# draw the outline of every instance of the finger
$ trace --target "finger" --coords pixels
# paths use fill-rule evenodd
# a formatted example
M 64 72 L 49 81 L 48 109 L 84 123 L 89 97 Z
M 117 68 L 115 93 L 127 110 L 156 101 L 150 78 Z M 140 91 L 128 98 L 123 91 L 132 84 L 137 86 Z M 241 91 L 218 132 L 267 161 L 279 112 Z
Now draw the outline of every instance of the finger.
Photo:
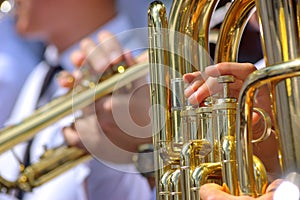
M 85 56 L 86 54 L 86 56 L 90 54 L 96 47 L 96 46 L 95 42 L 88 38 L 84 38 L 86 39 L 81 40 L 80 45 L 80 49 Z
M 204 80 L 200 80 L 200 79 L 197 80 L 193 79 L 195 80 L 191 83 L 190 84 L 184 91 L 184 93 L 185 97 L 189 98 L 194 92 L 198 90 L 199 86 L 200 88 L 204 82 Z
M 218 83 L 217 79 L 212 77 L 209 77 L 204 83 L 199 80 L 194 82 L 185 90 L 185 95 L 188 99 L 190 103 L 195 105 L 200 103 L 210 96 L 217 94 L 220 94 L 221 96 L 225 95 L 223 93 L 223 85 Z M 226 97 L 234 98 L 238 98 L 240 90 L 243 84 L 243 80 L 235 80 L 235 82 L 228 85 L 229 86 L 228 91 L 228 96 Z
M 127 135 L 134 138 L 151 138 L 151 120 L 149 115 L 150 103 L 151 102 L 147 102 L 149 97 L 143 97 L 138 93 L 144 93 L 144 90 L 137 90 L 135 93 L 131 94 L 112 95 L 101 101 L 99 105 L 97 102 L 97 114 L 99 121 L 100 125 L 103 130 L 111 130 L 112 126 L 117 126 L 121 130 Z M 124 119 L 128 119 L 125 122 Z
M 70 59 L 73 65 L 77 67 L 81 67 L 82 66 L 85 59 L 85 56 L 83 52 L 79 50 L 72 52 L 71 57 L 70 55 Z
M 102 129 L 105 130 L 110 128 L 113 121 L 112 112 L 112 106 L 111 95 L 108 95 L 95 102 L 95 109 L 96 115 L 99 120 L 99 124 Z
M 75 131 L 72 127 L 64 127 L 62 130 L 65 142 L 70 146 L 74 146 L 76 143 L 77 142 L 73 140 L 73 135 Z
M 273 200 L 274 193 L 272 192 L 273 193 L 268 193 L 263 195 L 256 199 L 259 200 Z
M 277 179 L 271 183 L 268 187 L 266 191 L 266 193 L 274 192 L 283 181 L 282 179 Z
M 98 38 L 100 46 L 105 52 L 108 57 L 109 63 L 112 65 L 114 65 L 120 62 L 124 59 L 123 57 L 123 53 L 122 48 L 116 36 L 110 32 L 108 31 L 103 31 L 99 33 Z
M 236 79 L 235 80 L 233 83 L 229 83 L 228 86 L 228 96 L 226 97 L 235 98 L 239 98 L 239 94 L 244 82 L 244 80 Z M 219 83 L 218 83 L 219 85 L 219 89 L 220 87 L 222 91 L 223 92 L 224 85 Z M 223 95 L 225 94 L 221 93 Z
M 198 72 L 188 73 L 183 75 L 183 79 L 186 83 L 190 83 L 196 79 L 200 77 L 201 77 L 201 73 L 200 71 L 196 71 Z
M 199 87 L 201 87 L 207 78 L 207 76 L 205 74 L 198 71 L 197 72 L 189 73 L 188 73 L 183 76 L 183 80 L 187 83 L 190 84 L 186 88 L 184 92 L 184 94 L 187 98 L 191 96 L 194 92 L 198 90 Z
M 238 79 L 245 80 L 248 76 L 251 73 L 256 70 L 255 66 L 253 64 L 249 63 L 241 63 L 227 62 L 223 62 L 225 63 L 221 63 L 214 65 L 210 66 L 205 69 L 205 73 L 210 76 L 217 77 L 221 75 L 232 75 L 234 76 Z
M 259 123 L 261 119 L 261 115 L 255 112 L 253 112 L 252 119 L 253 126 L 258 125 L 260 125 L 260 123 Z
M 97 72 L 103 72 L 109 64 L 109 61 L 108 56 L 103 48 L 99 45 L 97 46 L 94 41 L 93 41 L 90 39 L 85 39 L 81 41 L 80 46 L 82 52 L 85 56 L 85 64 L 91 69 L 89 69 L 93 74 L 93 70 L 95 70 Z
M 143 52 L 139 55 L 137 57 L 135 62 L 138 63 L 139 63 L 143 62 L 148 61 L 148 51 L 145 51 Z
M 56 79 L 58 83 L 61 87 L 68 88 L 73 88 L 74 82 L 75 82 L 74 78 L 69 72 L 64 70 L 64 71 L 59 72 L 56 77 Z
M 222 200 L 234 200 L 235 198 L 234 196 L 230 195 L 222 190 L 224 188 L 219 185 L 215 184 L 211 183 L 213 184 L 206 184 L 200 187 L 200 196 L 201 200 L 207 200 L 211 199 Z
M 138 62 L 142 62 L 140 61 L 135 61 L 134 57 L 133 56 L 129 50 L 126 50 L 124 53 L 123 57 L 124 57 L 125 62 L 127 66 L 131 66 L 137 63 Z
M 188 101 L 192 104 L 196 105 L 204 101 L 207 97 L 211 96 L 216 93 L 220 90 L 218 87 L 216 78 L 209 77 L 193 94 L 188 97 Z
M 86 150 L 83 144 L 82 143 L 77 131 L 76 130 L 74 124 L 73 124 L 69 127 L 65 127 L 63 128 L 64 138 L 66 142 L 69 146 L 72 146 L 80 148 L 86 151 Z

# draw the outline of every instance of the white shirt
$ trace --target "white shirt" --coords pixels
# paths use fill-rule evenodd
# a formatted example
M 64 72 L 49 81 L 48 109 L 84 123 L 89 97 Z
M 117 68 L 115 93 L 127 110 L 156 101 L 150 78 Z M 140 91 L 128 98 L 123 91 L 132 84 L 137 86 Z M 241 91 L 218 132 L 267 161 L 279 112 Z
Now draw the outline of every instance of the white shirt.
M 262 59 L 258 61 L 254 64 L 255 66 L 258 70 L 264 68 L 266 66 L 265 61 L 266 60 Z

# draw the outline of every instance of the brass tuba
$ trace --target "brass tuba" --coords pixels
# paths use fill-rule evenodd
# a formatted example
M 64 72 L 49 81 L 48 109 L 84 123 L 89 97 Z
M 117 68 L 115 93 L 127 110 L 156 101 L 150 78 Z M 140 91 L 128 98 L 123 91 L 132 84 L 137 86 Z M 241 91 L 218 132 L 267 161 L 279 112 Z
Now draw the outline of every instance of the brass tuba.
M 232 195 L 247 195 L 255 197 L 263 195 L 268 183 L 266 171 L 262 163 L 252 152 L 252 144 L 267 139 L 271 131 L 271 120 L 263 110 L 257 110 L 265 119 L 266 130 L 260 139 L 255 141 L 252 138 L 252 123 L 253 101 L 255 92 L 261 85 L 268 84 L 271 88 L 274 105 L 272 105 L 276 123 L 273 127 L 279 142 L 279 152 L 283 175 L 294 172 L 299 173 L 299 149 L 296 145 L 300 138 L 296 133 L 299 126 L 299 113 L 297 104 L 299 100 L 299 89 L 297 78 L 291 78 L 299 75 L 299 60 L 297 60 L 299 52 L 299 25 L 294 13 L 299 13 L 299 4 L 288 0 L 234 0 L 225 18 L 220 31 L 214 62 L 237 61 L 238 50 L 243 31 L 250 17 L 257 8 L 260 21 L 262 22 L 262 40 L 267 68 L 255 72 L 247 79 L 238 99 L 234 99 L 227 96 L 227 84 L 233 81 L 233 77 L 225 76 L 219 78 L 219 83 L 224 85 L 224 95 L 209 97 L 204 106 L 196 108 L 188 104 L 183 96 L 184 85 L 181 78 L 183 74 L 203 69 L 211 63 L 208 53 L 209 22 L 219 1 L 199 1 L 185 0 L 183 1 L 174 1 L 168 18 L 163 3 L 156 1 L 150 5 L 148 14 L 149 24 L 149 53 L 153 123 L 153 141 L 157 199 L 199 199 L 199 189 L 201 185 L 210 182 L 225 184 Z

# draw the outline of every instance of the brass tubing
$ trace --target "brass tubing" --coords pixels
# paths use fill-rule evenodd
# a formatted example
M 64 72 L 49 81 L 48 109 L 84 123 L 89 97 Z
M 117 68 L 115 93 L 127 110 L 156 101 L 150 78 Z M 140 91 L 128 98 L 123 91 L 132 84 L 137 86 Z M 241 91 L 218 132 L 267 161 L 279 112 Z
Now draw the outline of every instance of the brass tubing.
M 55 149 L 48 150 L 51 155 L 47 155 L 45 159 L 41 159 L 38 163 L 33 164 L 25 168 L 24 172 L 22 172 L 17 181 L 17 184 L 20 189 L 27 192 L 32 191 L 32 189 L 41 185 L 56 177 L 66 171 L 74 167 L 79 164 L 92 158 L 90 154 L 88 154 L 81 149 L 74 147 L 69 147 L 63 146 L 65 147 L 59 147 Z
M 221 163 L 219 162 L 215 162 L 213 163 L 203 163 L 197 166 L 193 172 L 191 176 L 191 186 L 192 184 L 191 192 L 192 190 L 191 199 L 194 200 L 199 200 L 200 198 L 199 193 L 200 187 L 204 184 L 208 183 L 211 181 L 208 180 L 213 180 L 210 182 L 212 182 L 221 184 L 222 176 L 222 170 Z
M 170 193 L 168 187 L 170 173 L 172 172 L 170 165 L 176 157 L 172 155 L 172 151 L 170 149 L 172 139 L 170 118 L 171 114 L 171 105 L 167 98 L 170 92 L 168 91 L 169 83 L 169 73 L 167 67 L 169 63 L 169 59 L 167 50 L 168 48 L 168 42 L 167 33 L 168 23 L 166 17 L 166 9 L 163 3 L 155 1 L 150 4 L 148 11 L 149 41 L 149 58 L 150 80 L 150 87 L 152 110 L 152 129 L 154 152 L 155 182 L 156 180 L 156 195 L 157 199 L 169 199 Z
M 213 121 L 217 122 L 212 126 L 216 129 L 215 133 L 219 139 L 218 138 L 219 144 L 218 143 L 221 164 L 222 166 L 222 175 L 223 183 L 225 183 L 231 194 L 239 196 L 238 177 L 236 161 L 237 163 L 235 148 L 236 150 L 236 135 L 235 124 L 239 122 L 236 118 L 236 102 L 231 98 L 226 97 L 222 99 L 217 99 L 215 104 L 213 104 Z M 215 63 L 224 62 L 236 62 L 237 60 L 239 45 L 245 28 L 251 15 L 252 15 L 255 10 L 255 0 L 236 0 L 231 4 L 220 29 L 220 34 L 217 42 L 215 56 Z
M 201 1 L 197 1 L 197 6 L 194 7 L 194 10 L 188 20 L 185 30 L 186 34 L 193 39 L 197 43 L 188 41 L 186 46 L 190 48 L 191 55 L 185 55 L 190 57 L 190 61 L 192 65 L 190 70 L 186 72 L 197 69 L 195 70 L 204 71 L 205 67 L 211 65 L 213 61 L 210 56 L 209 40 L 210 26 L 211 19 L 218 4 L 220 0 L 203 0 Z
M 283 177 L 291 172 L 295 172 L 299 173 L 300 163 L 300 155 L 298 130 L 299 130 L 298 122 L 300 117 L 299 112 L 299 84 L 299 70 L 299 29 L 295 15 L 299 5 L 299 0 L 296 4 L 288 0 L 274 0 L 270 1 L 260 0 L 256 0 L 256 5 L 261 29 L 262 45 L 267 68 L 251 74 L 245 83 L 240 94 L 239 105 L 240 112 L 238 112 L 240 120 L 240 124 L 237 128 L 238 133 L 237 137 L 238 141 L 237 151 L 238 161 L 240 166 L 239 170 L 241 193 L 251 196 L 258 196 L 259 192 L 253 185 L 254 176 L 251 170 L 253 160 L 247 155 L 252 154 L 252 149 L 251 142 L 246 140 L 252 137 L 251 126 L 254 94 L 257 88 L 265 84 L 269 84 L 271 91 L 270 97 L 273 103 L 272 108 L 274 119 L 274 128 L 279 146 L 279 158 L 283 173 Z M 244 169 L 249 171 L 252 173 L 245 173 Z
M 169 66 L 172 70 L 170 75 L 171 79 L 181 77 L 184 73 L 184 62 L 185 64 L 184 57 L 185 44 L 184 37 L 185 37 L 184 32 L 184 27 L 183 25 L 186 18 L 186 17 L 190 15 L 189 11 L 190 11 L 189 7 L 191 6 L 191 1 L 193 0 L 174 0 L 171 7 L 169 15 L 169 28 L 168 26 L 169 32 L 169 51 L 170 49 L 169 57 L 170 61 Z
M 222 177 L 223 183 L 225 183 L 229 190 L 231 194 L 235 195 L 239 195 L 238 182 L 238 177 L 236 167 L 237 167 L 236 158 L 236 115 L 237 103 L 235 98 L 220 98 L 216 100 L 212 107 L 213 111 L 212 112 L 215 130 L 219 143 L 217 146 L 219 147 L 219 151 L 220 161 L 222 165 Z
M 171 83 L 176 82 L 179 78 L 181 79 L 183 74 L 193 72 L 197 70 L 202 69 L 210 64 L 209 50 L 208 46 L 209 36 L 209 26 L 212 14 L 213 14 L 219 0 L 206 0 L 202 1 L 194 0 L 185 0 L 180 2 L 175 0 L 171 9 L 169 22 L 170 54 L 170 79 Z M 181 122 L 180 111 L 185 109 L 186 103 L 183 96 L 183 92 L 178 89 L 172 91 L 171 101 L 172 105 L 172 113 L 171 120 L 172 132 L 175 145 L 181 148 L 183 144 L 183 140 L 185 133 L 182 132 L 182 126 Z M 180 88 L 178 83 L 176 88 Z M 179 152 L 181 150 L 173 150 Z
M 181 173 L 180 169 L 177 169 L 171 174 L 169 183 L 170 197 L 173 200 L 182 200 L 182 194 L 181 181 L 180 176 L 181 178 Z
M 198 165 L 203 158 L 205 158 L 211 151 L 212 147 L 209 141 L 208 141 L 204 139 L 200 139 L 198 140 L 192 140 L 191 142 L 185 143 L 185 144 L 182 149 L 181 154 L 180 163 L 182 187 L 182 195 L 183 199 L 188 200 L 192 199 L 191 198 L 191 194 L 192 192 L 191 187 L 194 187 L 194 185 L 191 186 L 191 177 L 192 173 Z
M 282 80 L 300 75 L 300 61 L 299 59 L 287 62 L 269 67 L 256 71 L 249 75 L 244 84 L 242 88 L 239 96 L 237 116 L 240 123 L 237 124 L 237 159 L 239 167 L 239 179 L 240 185 L 241 195 L 247 195 L 255 197 L 261 194 L 256 188 L 255 181 L 255 176 L 253 172 L 252 143 L 251 144 L 252 136 L 252 127 L 251 123 L 252 119 L 253 102 L 255 90 L 261 86 L 270 82 L 276 84 Z M 286 137 L 290 137 L 287 134 Z
M 257 0 L 257 9 L 260 23 L 262 28 L 261 32 L 266 65 L 268 67 L 281 63 L 296 59 L 299 59 L 300 53 L 299 44 L 300 40 L 299 35 L 300 28 L 297 22 L 300 3 L 299 1 L 285 0 L 281 0 L 265 1 Z M 273 104 L 274 127 L 279 143 L 279 151 L 281 166 L 283 172 L 283 176 L 290 172 L 295 172 L 300 173 L 300 152 L 298 130 L 299 130 L 300 108 L 300 77 L 295 77 L 293 78 L 288 78 L 275 86 L 273 85 L 270 87 L 274 88 L 271 95 Z
M 215 55 L 215 63 L 226 62 L 236 62 L 238 54 L 239 44 L 241 40 L 244 29 L 250 17 L 255 10 L 255 0 L 234 0 L 227 12 L 221 27 L 220 33 L 219 37 L 217 41 Z

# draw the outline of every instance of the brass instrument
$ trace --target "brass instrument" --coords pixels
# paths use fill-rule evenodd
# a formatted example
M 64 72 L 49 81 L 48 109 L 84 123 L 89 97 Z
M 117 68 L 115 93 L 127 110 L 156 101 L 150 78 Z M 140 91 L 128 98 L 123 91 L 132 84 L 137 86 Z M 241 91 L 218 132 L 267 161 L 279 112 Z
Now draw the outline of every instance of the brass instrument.
M 181 151 L 183 144 L 189 140 L 188 135 L 182 133 L 181 110 L 186 109 L 187 113 L 190 107 L 185 105 L 183 93 L 184 85 L 181 77 L 185 73 L 194 71 L 211 62 L 205 48 L 208 48 L 209 21 L 218 1 L 202 1 L 198 5 L 198 1 L 190 0 L 185 1 L 174 1 L 171 10 L 169 24 L 166 15 L 166 10 L 163 4 L 157 1 L 153 2 L 150 6 L 148 14 L 149 24 L 149 55 L 153 120 L 154 162 L 155 167 L 157 192 L 158 199 L 182 199 L 182 194 L 187 188 L 182 189 L 181 184 L 183 184 L 185 176 L 180 176 L 181 172 L 180 165 L 181 167 Z M 193 52 L 188 49 L 187 46 L 202 53 L 202 60 Z M 208 140 L 199 140 L 199 146 L 209 146 Z M 208 150 L 204 147 L 203 152 L 199 149 L 199 154 L 206 154 Z M 203 48 L 197 45 L 197 41 L 201 41 Z M 177 41 L 172 44 L 172 40 Z
M 288 0 L 235 0 L 229 9 L 221 28 L 216 49 L 214 62 L 237 61 L 238 49 L 243 31 L 250 17 L 257 7 L 259 16 L 262 23 L 262 38 L 267 66 L 275 65 L 259 70 L 250 75 L 241 91 L 239 99 L 228 97 L 227 84 L 235 80 L 230 76 L 223 76 L 218 79 L 219 83 L 224 85 L 224 94 L 207 99 L 205 106 L 196 108 L 188 104 L 183 96 L 184 85 L 181 78 L 183 74 L 203 69 L 211 63 L 208 54 L 209 21 L 219 1 L 201 1 L 185 0 L 174 1 L 168 18 L 163 3 L 155 1 L 150 5 L 148 13 L 149 27 L 149 57 L 153 122 L 153 133 L 154 159 L 157 194 L 157 199 L 199 199 L 199 189 L 201 185 L 210 182 L 226 185 L 232 195 L 248 195 L 254 197 L 264 194 L 268 183 L 266 170 L 262 162 L 252 154 L 252 144 L 267 139 L 271 132 L 271 119 L 263 110 L 257 110 L 265 120 L 265 133 L 256 141 L 252 139 L 252 124 L 253 100 L 256 89 L 265 84 L 269 84 L 272 88 L 273 108 L 276 123 L 273 127 L 279 142 L 279 153 L 284 176 L 294 172 L 299 173 L 299 154 L 300 150 L 297 145 L 299 141 L 296 131 L 299 126 L 299 113 L 298 109 L 299 93 L 298 79 L 291 78 L 299 75 L 299 60 L 297 60 L 299 52 L 299 25 L 292 11 L 299 11 L 299 5 Z
M 293 173 L 300 174 L 300 150 L 298 145 L 300 141 L 299 134 L 299 121 L 300 117 L 299 106 L 299 76 L 299 71 L 300 67 L 299 58 L 299 9 L 300 1 L 278 0 L 271 1 L 257 0 L 256 2 L 257 10 L 262 30 L 261 30 L 265 60 L 267 67 L 251 74 L 245 83 L 240 93 L 238 118 L 240 122 L 237 127 L 237 157 L 240 165 L 239 172 L 241 193 L 247 195 L 256 196 L 257 192 L 252 181 L 253 179 L 253 174 L 251 170 L 251 165 L 252 161 L 246 152 L 252 153 L 252 149 L 251 145 L 248 146 L 244 135 L 252 136 L 251 129 L 248 122 L 251 122 L 251 112 L 253 105 L 254 93 L 257 88 L 264 84 L 269 84 L 271 89 L 272 105 L 272 110 L 274 117 L 274 127 L 275 133 L 278 138 L 278 143 L 279 147 L 278 151 L 282 172 L 282 178 L 286 177 Z M 246 168 L 250 173 L 244 173 Z
M 148 63 L 140 63 L 125 70 L 124 72 L 111 75 L 110 78 L 104 80 L 88 88 L 78 90 L 78 92 L 71 92 L 64 96 L 60 97 L 41 107 L 28 117 L 18 124 L 4 128 L 0 132 L 0 153 L 3 153 L 18 144 L 32 138 L 35 134 L 66 116 L 71 114 L 75 111 L 83 108 L 91 104 L 96 100 L 112 92 L 113 90 L 121 88 L 133 81 L 144 76 L 148 73 Z M 50 180 L 69 169 L 91 158 L 91 155 L 87 154 L 84 150 L 74 147 L 61 146 L 53 149 L 47 149 L 41 157 L 40 161 L 25 168 L 21 163 L 20 170 L 20 174 L 18 179 L 14 181 L 5 180 L 3 177 L 0 177 L 0 188 L 1 192 L 9 192 L 14 189 L 20 189 L 24 191 L 30 191 L 35 187 L 39 186 Z

